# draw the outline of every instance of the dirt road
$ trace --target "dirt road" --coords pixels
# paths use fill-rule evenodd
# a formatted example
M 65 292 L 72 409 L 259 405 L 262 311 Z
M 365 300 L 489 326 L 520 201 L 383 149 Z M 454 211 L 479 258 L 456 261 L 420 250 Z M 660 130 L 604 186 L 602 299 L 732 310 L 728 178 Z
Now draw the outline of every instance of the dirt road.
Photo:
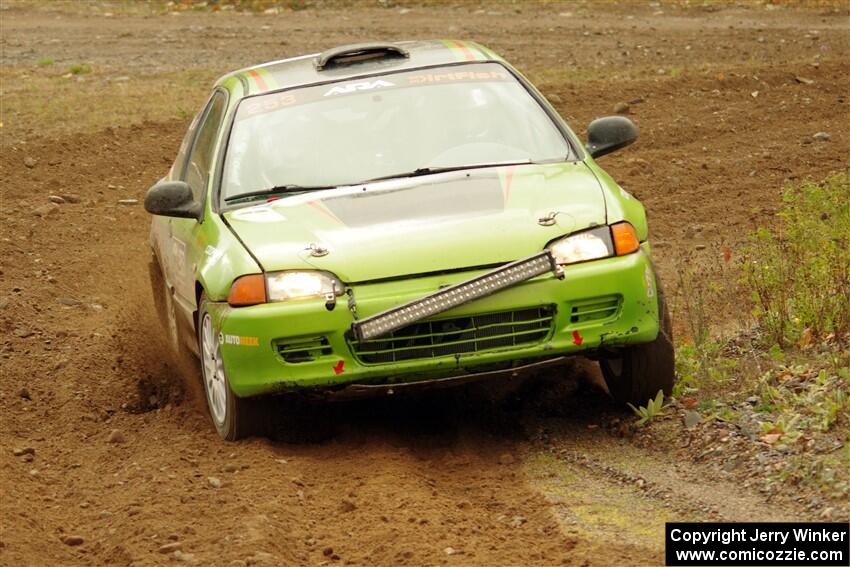
M 847 9 L 645 5 L 527 4 L 503 7 L 310 9 L 272 14 L 190 12 L 157 14 L 125 3 L 2 3 L 3 99 L 0 205 L 0 328 L 0 563 L 10 565 L 169 565 L 176 561 L 206 565 L 656 565 L 662 563 L 663 521 L 670 519 L 778 520 L 817 517 L 790 496 L 769 500 L 696 459 L 646 446 L 616 424 L 627 419 L 590 386 L 596 369 L 583 363 L 500 401 L 481 387 L 425 396 L 317 408 L 302 437 L 321 430 L 320 440 L 296 444 L 262 438 L 228 445 L 211 428 L 193 377 L 166 358 L 146 278 L 148 217 L 137 202 L 170 164 L 191 113 L 200 106 L 213 75 L 236 67 L 360 40 L 455 36 L 477 40 L 506 55 L 535 81 L 577 129 L 623 102 L 643 132 L 635 147 L 604 160 L 603 166 L 646 203 L 663 274 L 671 279 L 683 256 L 716 257 L 723 246 L 736 247 L 756 224 L 770 224 L 783 182 L 849 166 L 850 53 Z

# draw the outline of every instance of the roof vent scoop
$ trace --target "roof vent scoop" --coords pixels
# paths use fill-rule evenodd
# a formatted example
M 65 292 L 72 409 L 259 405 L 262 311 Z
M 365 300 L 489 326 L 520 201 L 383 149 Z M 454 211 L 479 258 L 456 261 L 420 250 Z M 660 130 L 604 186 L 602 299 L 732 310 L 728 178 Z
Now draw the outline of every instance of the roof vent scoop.
M 325 51 L 318 56 L 315 64 L 318 71 L 351 64 L 374 60 L 392 58 L 409 58 L 409 52 L 393 43 L 369 42 L 336 47 Z

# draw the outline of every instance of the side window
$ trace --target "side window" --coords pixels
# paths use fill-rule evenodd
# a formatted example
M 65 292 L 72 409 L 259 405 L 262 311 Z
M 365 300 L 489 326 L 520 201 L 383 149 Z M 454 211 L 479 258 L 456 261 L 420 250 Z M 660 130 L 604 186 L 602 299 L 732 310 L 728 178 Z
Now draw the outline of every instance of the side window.
M 207 184 L 212 163 L 216 137 L 225 112 L 225 95 L 218 91 L 213 97 L 203 118 L 198 128 L 194 143 L 190 154 L 185 176 L 185 180 L 191 188 L 195 199 L 200 201 Z
M 203 107 L 193 119 L 182 141 L 176 158 L 170 171 L 169 177 L 173 179 L 182 179 L 188 151 L 194 136 L 195 130 L 200 119 L 207 107 Z

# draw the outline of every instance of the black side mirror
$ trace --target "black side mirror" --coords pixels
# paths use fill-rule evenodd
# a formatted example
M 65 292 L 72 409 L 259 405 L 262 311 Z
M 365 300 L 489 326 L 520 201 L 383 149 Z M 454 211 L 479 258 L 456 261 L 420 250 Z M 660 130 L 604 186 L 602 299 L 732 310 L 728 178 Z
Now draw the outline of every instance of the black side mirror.
M 196 202 L 189 185 L 182 181 L 161 181 L 150 188 L 146 195 L 144 203 L 145 210 L 150 214 L 170 217 L 189 218 L 200 220 L 202 211 L 200 203 Z
M 634 142 L 638 135 L 638 129 L 630 119 L 622 116 L 610 116 L 596 119 L 590 123 L 587 129 L 588 135 L 587 148 L 592 158 L 596 158 L 618 150 Z

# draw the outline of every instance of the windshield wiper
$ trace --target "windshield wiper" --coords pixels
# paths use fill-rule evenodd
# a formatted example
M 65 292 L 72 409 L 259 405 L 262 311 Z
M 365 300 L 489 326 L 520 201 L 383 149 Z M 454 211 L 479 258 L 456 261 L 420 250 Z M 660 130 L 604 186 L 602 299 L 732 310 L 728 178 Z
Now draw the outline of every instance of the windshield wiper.
M 319 186 L 283 185 L 261 190 L 248 192 L 227 197 L 223 200 L 228 203 L 255 198 L 273 197 L 284 194 L 295 194 L 313 191 L 332 189 L 344 186 L 361 185 L 377 181 L 426 175 L 470 169 L 488 168 L 495 167 L 536 163 L 530 159 L 525 160 L 492 162 L 469 164 L 459 166 L 427 167 L 418 168 L 413 171 L 377 177 L 356 183 L 347 183 L 340 185 Z
M 425 175 L 469 169 L 473 169 L 497 167 L 513 165 L 522 165 L 534 163 L 531 159 L 517 161 L 489 162 L 482 163 L 468 164 L 459 166 L 427 167 L 418 168 L 413 171 L 377 177 L 358 183 L 363 184 L 378 181 L 398 178 L 415 177 Z
M 271 197 L 283 194 L 294 194 L 312 191 L 331 189 L 336 188 L 336 186 L 305 186 L 290 184 L 292 185 L 283 185 L 261 190 L 253 191 L 239 194 L 227 197 L 223 200 L 227 203 L 238 201 L 245 199 L 264 197 Z

